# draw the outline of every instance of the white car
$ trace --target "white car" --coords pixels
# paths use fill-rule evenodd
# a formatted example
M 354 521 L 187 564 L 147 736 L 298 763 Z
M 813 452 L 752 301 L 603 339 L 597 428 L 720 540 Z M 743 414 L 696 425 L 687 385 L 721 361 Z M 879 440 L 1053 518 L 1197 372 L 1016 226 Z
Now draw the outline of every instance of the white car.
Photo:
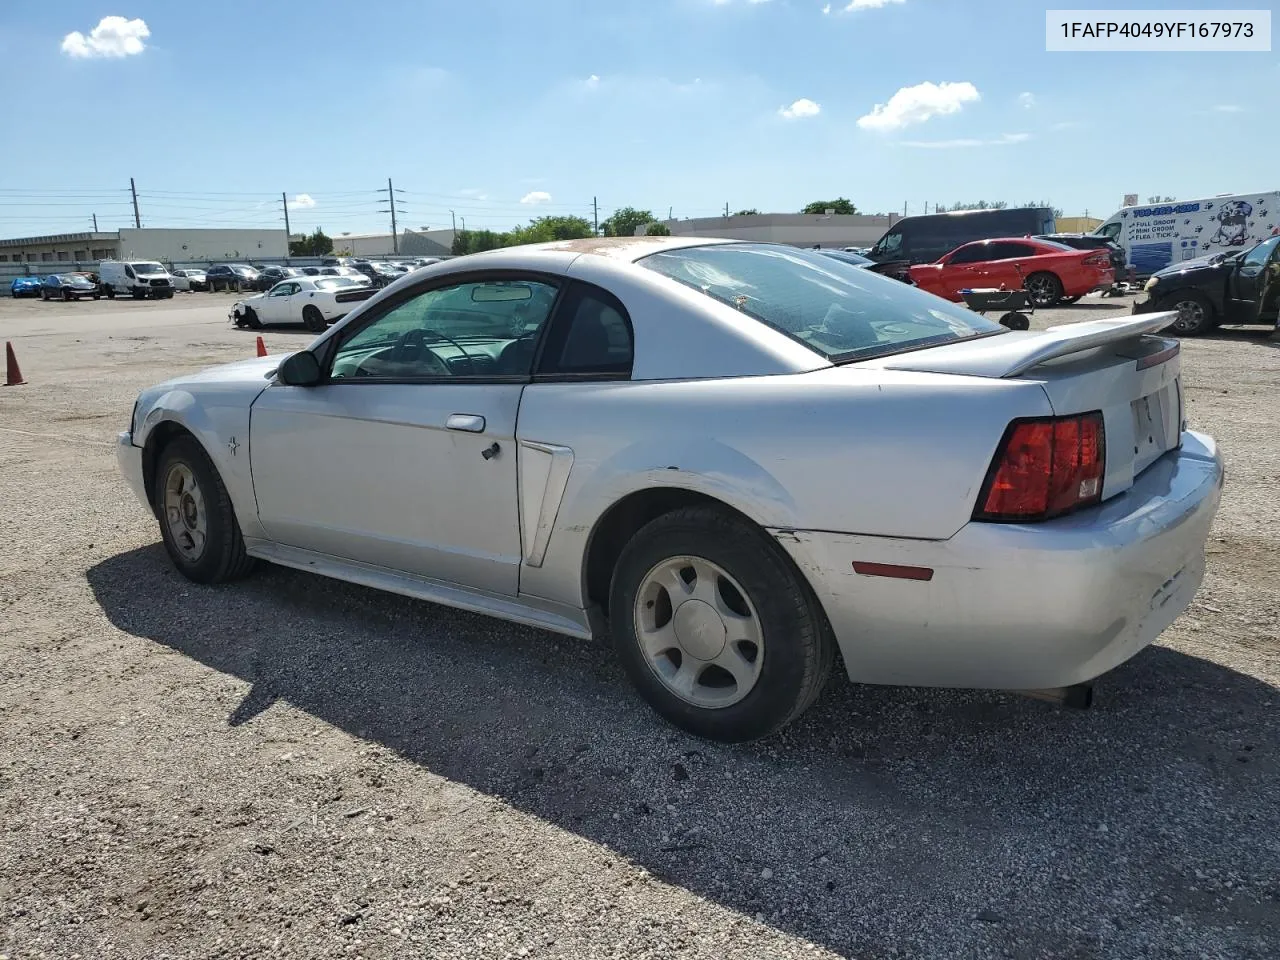
M 310 331 L 321 332 L 330 324 L 343 317 L 363 301 L 373 296 L 375 292 L 370 286 L 346 277 L 311 277 L 301 276 L 281 281 L 263 293 L 240 300 L 233 305 L 229 316 L 237 326 L 257 329 L 265 323 L 303 323 Z
M 123 475 L 157 519 L 170 558 L 186 577 L 206 584 L 240 577 L 259 559 L 582 637 L 609 636 L 629 677 L 657 711 L 687 731 L 733 741 L 770 734 L 801 714 L 818 695 L 839 652 L 854 682 L 1013 689 L 1085 705 L 1092 680 L 1143 650 L 1190 602 L 1204 576 L 1204 543 L 1219 502 L 1224 469 L 1213 439 L 1185 429 L 1178 342 L 1153 335 L 1173 314 L 1093 320 L 1040 332 L 1016 332 L 916 288 L 806 249 L 720 240 L 639 237 L 590 239 L 482 252 L 415 271 L 375 295 L 302 351 L 191 373 L 142 392 L 117 449 Z
M 204 270 L 193 268 L 176 269 L 170 273 L 173 287 L 176 291 L 193 292 L 199 290 L 204 290 L 208 288 L 207 274 Z

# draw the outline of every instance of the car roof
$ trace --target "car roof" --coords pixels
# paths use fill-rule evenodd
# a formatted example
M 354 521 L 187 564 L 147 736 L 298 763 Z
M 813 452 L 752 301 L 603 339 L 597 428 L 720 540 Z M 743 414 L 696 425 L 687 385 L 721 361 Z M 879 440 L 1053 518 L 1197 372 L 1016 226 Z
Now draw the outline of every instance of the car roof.
M 501 248 L 469 255 L 478 259 L 507 252 L 522 251 L 532 254 L 545 253 L 562 253 L 599 256 L 632 263 L 652 254 L 668 250 L 693 247 L 744 242 L 730 239 L 698 237 L 646 237 L 599 237 L 547 242 L 516 247 Z

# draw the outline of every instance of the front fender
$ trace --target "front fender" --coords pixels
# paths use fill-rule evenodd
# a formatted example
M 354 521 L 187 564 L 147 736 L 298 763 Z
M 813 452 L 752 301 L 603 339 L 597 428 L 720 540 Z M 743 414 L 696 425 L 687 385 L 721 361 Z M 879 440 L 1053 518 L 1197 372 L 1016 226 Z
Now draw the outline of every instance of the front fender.
M 133 444 L 145 449 L 160 425 L 166 423 L 176 424 L 194 436 L 209 457 L 226 487 L 243 534 L 252 537 L 262 537 L 252 482 L 249 447 L 250 434 L 249 427 L 250 404 L 213 401 L 198 399 L 189 390 L 174 387 L 159 395 L 144 412 L 139 410 L 140 421 L 134 424 Z

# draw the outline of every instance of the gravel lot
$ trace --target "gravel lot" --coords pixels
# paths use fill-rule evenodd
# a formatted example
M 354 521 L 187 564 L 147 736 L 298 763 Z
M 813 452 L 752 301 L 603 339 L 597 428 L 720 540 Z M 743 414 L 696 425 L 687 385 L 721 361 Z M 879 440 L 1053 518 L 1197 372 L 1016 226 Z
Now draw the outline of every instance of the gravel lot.
M 253 355 L 253 336 L 226 323 L 230 297 L 198 294 L 155 303 L 0 301 L 0 339 L 12 340 L 29 384 L 0 390 L 0 820 L 0 957 L 35 957 L 752 957 L 1071 958 L 1280 957 L 1280 575 L 1280 345 L 1258 331 L 1231 330 L 1183 345 L 1189 419 L 1221 442 L 1229 472 L 1204 589 L 1163 640 L 1102 681 L 1094 710 L 1081 713 L 1006 694 L 858 687 L 837 676 L 819 705 L 780 738 L 743 748 L 710 745 L 669 729 L 633 696 L 605 649 L 279 568 L 226 588 L 197 588 L 171 570 L 153 523 L 117 476 L 111 444 L 140 388 L 179 371 Z M 1036 326 L 1127 311 L 1130 302 L 1094 299 L 1036 316 Z M 305 345 L 302 331 L 272 330 L 264 336 L 272 353 Z

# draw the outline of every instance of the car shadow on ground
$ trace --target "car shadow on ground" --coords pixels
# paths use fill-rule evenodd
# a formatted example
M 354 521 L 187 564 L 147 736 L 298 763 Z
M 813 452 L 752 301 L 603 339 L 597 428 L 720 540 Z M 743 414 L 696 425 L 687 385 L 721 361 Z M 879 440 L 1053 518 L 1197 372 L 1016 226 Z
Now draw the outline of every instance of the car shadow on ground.
M 1154 646 L 1106 678 L 1091 711 L 1073 712 L 1011 694 L 857 686 L 836 675 L 819 704 L 783 734 L 756 744 L 724 747 L 688 736 L 660 722 L 631 692 L 607 648 L 282 568 L 264 566 L 249 580 L 215 589 L 182 581 L 158 545 L 107 558 L 86 574 L 100 606 L 114 625 L 253 685 L 225 722 L 242 726 L 279 701 L 628 857 L 669 883 L 845 954 L 885 941 L 910 944 L 934 931 L 965 928 L 994 955 L 1029 956 L 1027 942 L 1052 947 L 1036 956 L 1088 957 L 1142 953 L 1126 929 L 1177 942 L 1185 922 L 1222 943 L 1280 943 L 1280 853 L 1270 840 L 1280 813 L 1269 785 L 1280 768 L 1280 695 L 1269 685 L 1202 659 Z M 1113 924 L 1102 931 L 1077 924 L 1085 912 Z
M 1280 337 L 1277 333 L 1277 327 L 1258 325 L 1232 325 L 1215 327 L 1209 333 L 1201 335 L 1196 339 L 1243 342 L 1251 342 L 1260 346 L 1274 348 L 1280 347 Z

